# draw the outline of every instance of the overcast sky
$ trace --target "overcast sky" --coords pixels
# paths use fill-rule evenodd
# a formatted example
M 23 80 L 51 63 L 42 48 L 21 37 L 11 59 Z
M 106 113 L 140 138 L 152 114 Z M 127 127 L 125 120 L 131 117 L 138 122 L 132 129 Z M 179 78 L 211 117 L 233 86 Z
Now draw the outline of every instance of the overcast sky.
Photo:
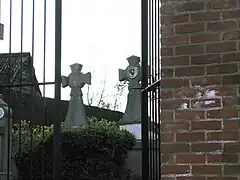
M 115 93 L 114 85 L 118 82 L 118 68 L 125 69 L 128 64 L 126 58 L 132 55 L 141 56 L 141 1 L 137 0 L 63 0 L 62 29 L 62 74 L 67 76 L 70 72 L 69 64 L 78 63 L 83 64 L 83 72 L 95 71 L 92 78 L 91 92 L 97 93 L 101 90 L 102 86 L 101 82 L 106 78 L 106 96 L 110 96 L 105 100 L 111 103 L 112 99 L 111 95 Z M 35 15 L 34 66 L 36 71 L 36 75 L 39 82 L 43 82 L 43 54 L 44 36 L 43 32 L 44 16 L 44 0 L 35 0 Z M 46 81 L 54 81 L 54 35 L 55 11 L 54 6 L 55 0 L 47 0 L 47 19 L 46 42 Z M 32 0 L 24 0 L 23 27 L 23 52 L 32 52 Z M 13 0 L 12 29 L 12 52 L 21 52 L 21 0 Z M 0 53 L 9 53 L 9 0 L 3 0 L 2 3 L 1 23 L 5 24 L 5 30 L 4 41 L 0 41 Z M 70 88 L 62 89 L 62 99 L 69 99 Z M 53 86 L 47 88 L 46 97 L 53 97 L 54 93 Z M 127 96 L 122 97 L 122 105 L 121 110 L 124 111 Z M 84 97 L 86 97 L 86 85 L 84 91 Z

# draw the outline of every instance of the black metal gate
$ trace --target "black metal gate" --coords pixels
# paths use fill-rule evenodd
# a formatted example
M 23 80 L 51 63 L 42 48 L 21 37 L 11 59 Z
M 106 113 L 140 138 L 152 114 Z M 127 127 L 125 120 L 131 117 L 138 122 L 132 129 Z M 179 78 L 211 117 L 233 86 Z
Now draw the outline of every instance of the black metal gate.
M 142 0 L 142 90 L 142 149 L 143 147 L 142 156 L 142 180 L 154 180 L 161 179 L 161 157 L 160 146 L 161 142 L 160 137 L 160 0 Z
M 46 69 L 46 36 L 47 0 L 42 0 L 44 12 L 42 14 L 42 19 L 44 19 L 44 26 L 42 30 L 44 39 L 43 42 L 43 52 L 42 56 L 43 70 L 42 74 L 43 78 L 39 83 L 36 79 L 34 67 L 33 65 L 35 58 L 35 45 L 39 43 L 35 41 L 35 29 L 37 23 L 35 19 L 37 6 L 35 0 L 30 1 L 22 0 L 18 8 L 16 5 L 17 2 L 13 0 L 8 0 L 10 9 L 8 10 L 9 14 L 9 24 L 5 23 L 5 32 L 8 31 L 7 27 L 9 28 L 9 32 L 4 34 L 9 34 L 9 51 L 2 54 L 0 54 L 0 92 L 3 96 L 4 101 L 8 103 L 13 112 L 12 120 L 13 122 L 13 130 L 9 127 L 8 132 L 13 134 L 12 144 L 10 147 L 10 137 L 8 142 L 9 151 L 8 155 L 10 160 L 7 164 L 7 175 L 5 180 L 10 179 L 13 174 L 18 174 L 13 178 L 18 179 L 23 179 L 21 170 L 24 169 L 28 174 L 28 179 L 46 179 L 46 175 L 44 169 L 48 168 L 52 169 L 52 172 L 47 179 L 60 180 L 60 170 L 61 164 L 60 159 L 60 122 L 61 124 L 59 102 L 61 99 L 61 26 L 62 4 L 62 0 L 55 0 L 55 6 L 52 10 L 55 14 L 55 82 L 46 82 L 46 78 L 47 74 Z M 35 139 L 41 135 L 39 142 L 43 141 L 47 133 L 45 124 L 47 120 L 45 110 L 45 100 L 46 86 L 49 85 L 55 85 L 55 118 L 53 126 L 53 162 L 51 167 L 45 167 L 44 148 L 41 149 L 42 159 L 40 162 L 29 161 L 27 166 L 22 164 L 21 157 L 34 151 L 35 144 Z M 20 48 L 18 53 L 12 51 L 12 47 L 15 42 L 13 35 L 13 5 L 15 11 L 16 9 L 20 12 L 17 18 L 21 25 L 18 31 L 20 36 Z M 31 2 L 32 6 L 32 14 L 31 21 L 27 23 L 31 24 L 31 34 L 24 33 L 24 24 L 26 23 L 24 19 L 25 5 Z M 23 37 L 25 37 L 28 36 L 31 40 L 32 48 L 27 53 L 23 52 Z M 37 108 L 42 111 L 40 112 L 42 121 L 36 125 L 34 112 Z M 33 97 L 39 97 L 42 101 L 42 107 L 36 107 L 34 103 Z M 36 177 L 32 172 L 36 166 L 41 167 L 39 172 L 40 176 Z M 20 117 L 15 114 L 16 110 L 25 112 L 27 116 Z M 40 90 L 40 85 L 42 88 L 42 93 Z M 8 122 L 10 122 L 10 117 L 8 117 Z M 25 117 L 29 117 L 26 119 L 20 119 Z M 17 169 L 13 167 L 17 165 Z M 11 147 L 12 153 L 10 150 Z

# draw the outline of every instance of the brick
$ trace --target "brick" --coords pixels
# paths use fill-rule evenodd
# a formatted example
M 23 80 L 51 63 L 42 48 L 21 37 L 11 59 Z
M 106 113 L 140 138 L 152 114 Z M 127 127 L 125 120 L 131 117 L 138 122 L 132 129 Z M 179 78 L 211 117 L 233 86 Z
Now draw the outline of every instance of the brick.
M 193 131 L 196 130 L 220 130 L 221 128 L 221 121 L 217 120 L 210 120 L 208 121 L 191 121 L 191 128 Z
M 173 111 L 168 111 L 162 110 L 160 114 L 161 121 L 165 122 L 166 121 L 167 121 L 170 122 L 168 121 L 172 122 L 173 120 Z
M 175 122 L 173 123 L 162 123 L 161 126 L 161 131 L 164 132 L 181 132 L 188 131 L 190 127 L 190 124 L 187 122 L 178 122 L 180 123 Z
M 203 1 L 201 2 L 193 2 L 183 3 L 179 3 L 177 7 L 176 8 L 178 12 L 183 12 L 192 11 L 196 11 L 203 10 L 204 8 L 204 3 Z
M 161 38 L 166 38 L 173 35 L 173 25 L 161 25 Z
M 207 135 L 207 139 L 208 141 L 212 141 L 227 140 L 237 140 L 238 138 L 238 132 L 236 131 L 224 131 L 222 132 L 208 132 Z
M 191 147 L 191 152 L 216 152 L 222 149 L 222 147 L 221 143 L 199 143 L 195 144 L 192 144 Z
M 224 146 L 224 152 L 227 153 L 240 153 L 240 144 L 237 142 L 233 143 L 225 143 Z
M 223 76 L 223 85 L 233 85 L 240 84 L 240 75 L 225 75 L 227 76 Z
M 207 21 L 220 20 L 220 12 L 206 12 L 208 13 L 204 12 L 199 12 L 195 13 L 191 13 L 190 15 L 191 19 L 192 22 L 197 21 L 197 22 L 202 21 Z
M 224 54 L 222 57 L 222 61 L 225 62 L 239 62 L 240 60 L 240 53 L 239 52 L 236 52 L 232 53 Z
M 217 85 L 221 85 L 222 83 L 222 77 L 220 76 L 212 76 L 210 77 L 206 77 L 196 78 L 192 78 L 191 81 L 191 85 L 193 86 L 197 85 L 202 86 L 206 86 Z
M 215 175 L 216 174 L 221 174 L 222 172 L 222 170 L 221 165 L 193 165 L 192 168 L 192 173 L 195 174 L 211 174 Z
M 171 47 L 161 47 L 161 55 L 164 56 L 173 56 L 173 48 Z
M 229 154 L 223 153 L 225 154 L 208 154 L 207 157 L 207 163 L 236 163 L 238 162 L 238 158 L 239 159 L 237 154 Z
M 234 106 L 239 104 L 239 99 L 234 97 L 223 97 L 222 102 L 223 100 L 223 107 L 225 108 L 229 108 L 230 109 L 234 107 Z
M 181 87 L 183 88 L 176 89 L 175 92 L 175 98 L 195 98 L 198 91 L 198 89 L 193 87 Z
M 169 177 L 161 177 L 161 180 L 175 180 L 175 178 Z
M 163 88 L 179 88 L 189 86 L 189 80 L 187 79 L 162 79 L 160 82 L 160 86 Z
M 234 118 L 238 117 L 238 112 L 236 110 L 226 109 L 222 109 L 220 110 L 213 110 L 207 111 L 207 118 L 211 119 L 216 118 L 214 119 L 227 118 Z
M 202 33 L 200 34 L 196 34 L 191 36 L 191 41 L 192 43 L 196 43 L 211 42 L 218 42 L 220 41 L 220 37 L 218 33 Z
M 162 163 L 166 163 L 173 164 L 174 161 L 173 154 L 169 153 L 164 153 L 162 154 L 161 155 L 161 161 Z
M 163 5 L 160 7 L 161 15 L 173 15 L 174 11 L 174 7 L 171 5 Z
M 184 67 L 176 68 L 175 71 L 175 76 L 179 77 L 184 76 L 188 76 L 186 77 L 192 76 L 196 76 L 205 75 L 205 67 L 201 67 L 197 66 L 196 67 L 192 66 L 190 67 Z
M 204 111 L 190 111 L 186 110 L 180 111 L 181 110 L 175 112 L 175 119 L 178 120 L 192 120 L 203 119 L 204 117 Z
M 187 35 L 174 35 L 176 36 L 172 36 L 164 38 L 161 39 L 161 43 L 164 45 L 172 45 L 181 44 L 185 44 L 189 43 L 189 36 Z
M 170 100 L 162 100 L 161 102 L 161 106 L 163 110 L 166 110 L 175 109 L 179 108 L 182 103 L 187 103 L 189 108 L 189 100 L 181 99 L 172 99 Z
M 179 24 L 175 25 L 175 33 L 178 34 L 191 33 L 204 31 L 204 23 L 188 23 L 184 24 Z
M 175 51 L 176 55 L 191 55 L 200 54 L 204 53 L 204 46 L 202 45 L 188 45 L 184 46 L 177 46 L 175 49 Z M 228 47 L 229 49 L 229 46 Z M 236 49 L 236 46 L 235 47 Z
M 191 65 L 201 65 L 210 64 L 219 63 L 221 62 L 221 58 L 219 54 L 215 54 L 211 55 L 212 54 L 206 54 L 208 55 L 203 55 L 191 56 Z
M 161 138 L 161 142 L 173 142 L 174 140 L 174 134 L 172 133 L 161 133 L 161 137 L 160 135 Z
M 227 121 L 223 121 L 223 124 L 224 130 L 236 130 L 240 129 L 240 121 L 238 120 L 225 120 Z
M 240 31 L 235 31 L 233 32 L 224 32 L 222 36 L 222 40 L 225 41 L 235 40 L 239 40 L 240 38 Z
M 185 23 L 189 22 L 189 14 L 177 14 L 179 15 L 174 15 L 162 16 L 161 19 L 161 23 L 164 24 L 180 23 L 184 23 L 185 21 Z
M 174 93 L 173 90 L 169 89 L 161 89 L 160 91 L 160 95 L 161 99 L 172 99 L 174 97 Z
M 237 28 L 237 24 L 236 21 L 220 21 L 216 22 L 211 22 L 207 23 L 207 30 L 210 31 L 216 31 L 230 29 Z
M 222 15 L 223 19 L 228 19 L 235 18 L 233 19 L 238 18 L 240 17 L 240 13 L 239 8 L 238 10 L 224 11 L 223 10 Z
M 224 165 L 224 174 L 227 175 L 240 175 L 240 165 Z
M 192 176 L 182 176 L 176 177 L 176 180 L 206 180 L 205 177 L 206 176 L 194 176 L 190 175 Z
M 164 165 L 163 164 L 161 173 L 164 174 L 185 174 L 190 172 L 190 165 Z
M 209 9 L 226 9 L 235 8 L 237 6 L 236 1 L 237 0 L 208 0 L 207 7 Z
M 207 177 L 207 179 L 205 180 L 238 180 L 238 177 L 234 177 L 222 176 L 216 176 L 212 177 Z
M 161 70 L 161 77 L 173 77 L 174 76 L 174 72 L 173 68 L 164 68 L 162 69 Z
M 233 63 L 231 64 L 224 64 L 214 65 L 208 66 L 206 67 L 207 73 L 207 75 L 216 74 L 223 74 L 234 73 L 238 71 L 238 67 L 237 64 Z
M 226 43 L 221 43 L 207 44 L 206 47 L 206 51 L 209 53 L 216 53 L 225 52 L 232 51 L 236 51 L 236 42 L 224 42 Z
M 199 100 L 195 99 L 197 100 L 192 100 L 191 103 L 191 109 L 206 109 L 204 110 L 215 108 L 213 109 L 217 108 L 221 108 L 222 107 L 222 103 L 221 99 L 201 99 Z
M 216 91 L 216 95 L 219 96 L 237 96 L 238 88 L 237 86 L 216 86 L 209 89 L 210 90 L 214 90 Z
M 189 141 L 187 142 L 192 141 L 204 141 L 205 139 L 205 133 L 203 132 L 191 132 L 187 133 L 176 133 L 176 141 Z
M 184 66 L 189 65 L 189 56 L 183 56 L 179 57 L 176 57 L 162 58 L 162 62 L 161 63 L 162 67 L 173 66 L 177 67 L 178 66 Z
M 182 144 L 182 143 L 175 144 L 177 143 L 166 144 L 162 143 L 164 144 L 161 144 L 161 152 L 164 153 L 173 153 L 188 152 L 190 151 L 190 147 L 189 144 L 185 143 Z
M 190 154 L 184 155 L 186 154 L 182 155 L 184 154 L 179 154 L 177 155 L 176 156 L 176 163 L 189 163 L 194 164 L 205 163 L 205 157 L 204 155 Z

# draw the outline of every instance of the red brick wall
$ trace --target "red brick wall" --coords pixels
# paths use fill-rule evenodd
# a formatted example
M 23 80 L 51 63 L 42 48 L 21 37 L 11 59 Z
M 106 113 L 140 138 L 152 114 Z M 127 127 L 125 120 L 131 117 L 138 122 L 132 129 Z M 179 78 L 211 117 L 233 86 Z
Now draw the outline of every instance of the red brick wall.
M 162 58 L 161 103 L 162 112 L 161 116 L 162 124 L 162 173 L 163 179 L 172 180 L 172 179 L 181 180 L 237 180 L 240 175 L 240 144 L 239 140 L 240 130 L 240 120 L 236 120 L 239 113 L 236 105 L 239 105 L 239 98 L 240 70 L 239 66 L 240 58 L 240 27 L 239 29 L 240 15 L 240 0 L 189 0 L 185 2 L 178 0 L 162 0 L 161 14 L 162 34 L 161 46 Z M 214 102 L 210 104 L 203 103 L 210 100 L 203 96 L 205 91 L 216 92 L 217 97 L 214 97 Z M 188 109 L 183 111 L 178 107 L 183 103 L 187 103 Z M 200 99 L 196 98 L 196 94 L 201 95 Z

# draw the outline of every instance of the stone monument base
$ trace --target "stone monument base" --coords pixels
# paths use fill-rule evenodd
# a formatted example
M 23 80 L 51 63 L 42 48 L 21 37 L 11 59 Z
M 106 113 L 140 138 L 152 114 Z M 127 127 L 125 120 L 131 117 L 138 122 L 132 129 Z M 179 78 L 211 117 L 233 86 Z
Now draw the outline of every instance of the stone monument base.
M 0 180 L 14 180 L 12 176 L 12 174 L 11 172 L 8 177 L 8 174 L 4 172 L 0 172 Z
M 141 177 L 142 173 L 142 143 L 141 141 L 137 141 L 136 145 L 135 145 L 134 149 L 128 152 L 128 157 L 126 160 L 125 164 L 126 168 L 131 169 L 133 172 L 135 174 L 140 177 Z M 160 165 L 160 162 L 158 162 L 160 159 L 160 155 L 159 142 L 152 142 L 152 144 L 156 144 L 158 146 L 153 149 L 152 147 L 149 151 L 149 160 L 151 157 L 152 161 L 152 163 L 150 160 L 150 167 L 155 168 L 159 168 L 161 167 L 156 167 L 156 164 Z M 153 172 L 158 172 L 159 170 L 157 169 Z M 149 142 L 149 148 L 150 146 L 150 140 Z M 153 162 L 154 160 L 154 164 Z
M 138 123 L 140 124 L 125 124 L 120 126 L 121 129 L 125 129 L 132 133 L 133 135 L 134 133 L 134 135 L 137 140 L 141 140 L 142 138 L 142 131 L 141 133 L 142 129 L 142 124 Z M 160 137 L 159 136 L 153 132 L 149 132 L 149 139 L 156 140 Z

